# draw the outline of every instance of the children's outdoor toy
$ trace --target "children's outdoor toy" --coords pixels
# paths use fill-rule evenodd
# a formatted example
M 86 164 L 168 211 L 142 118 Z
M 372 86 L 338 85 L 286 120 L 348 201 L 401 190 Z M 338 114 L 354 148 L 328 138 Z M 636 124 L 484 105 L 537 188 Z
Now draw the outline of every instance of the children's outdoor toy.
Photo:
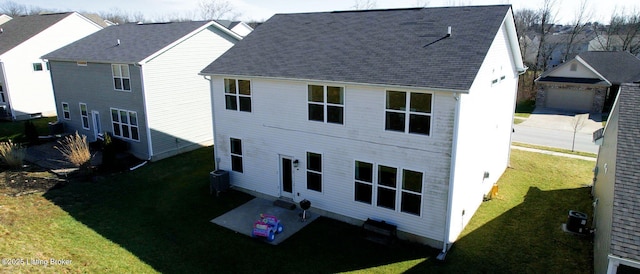
M 275 234 L 280 234 L 283 230 L 283 226 L 278 219 L 278 218 L 272 215 L 260 214 L 260 219 L 253 223 L 252 237 L 264 237 L 270 242 L 275 239 Z

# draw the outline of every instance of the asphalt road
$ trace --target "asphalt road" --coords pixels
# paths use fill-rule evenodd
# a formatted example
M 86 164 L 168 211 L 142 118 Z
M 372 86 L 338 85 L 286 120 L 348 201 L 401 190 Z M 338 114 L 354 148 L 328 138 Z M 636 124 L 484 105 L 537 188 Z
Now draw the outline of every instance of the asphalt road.
M 515 131 L 512 136 L 512 141 L 515 142 L 567 149 L 572 150 L 573 131 L 568 130 L 531 127 L 520 124 L 513 127 Z M 580 151 L 584 152 L 597 153 L 599 147 L 592 142 L 592 133 L 576 132 L 574 151 Z

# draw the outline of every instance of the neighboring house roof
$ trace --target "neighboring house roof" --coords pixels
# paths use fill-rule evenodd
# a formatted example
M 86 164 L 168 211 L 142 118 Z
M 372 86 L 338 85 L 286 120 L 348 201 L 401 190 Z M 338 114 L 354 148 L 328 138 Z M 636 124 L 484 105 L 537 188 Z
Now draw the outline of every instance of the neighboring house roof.
M 638 106 L 640 102 L 640 84 L 622 84 L 617 102 L 619 114 L 618 119 L 618 134 L 616 158 L 616 170 L 614 188 L 614 195 L 611 240 L 611 254 L 620 257 L 640 261 L 640 241 L 638 241 L 640 233 L 640 168 L 640 138 L 640 110 Z
M 11 20 L 12 18 L 11 16 L 4 14 L 0 14 L 0 24 L 3 24 Z
M 203 70 L 201 74 L 231 75 L 332 81 L 436 88 L 447 90 L 469 90 L 501 25 L 510 11 L 510 5 L 426 8 L 287 14 L 276 14 Z M 445 38 L 450 25 L 452 34 Z
M 65 13 L 58 13 L 22 16 L 16 17 L 1 25 L 2 31 L 0 34 L 0 55 L 5 53 L 26 41 L 27 40 L 36 35 L 70 15 L 74 12 L 69 12 Z
M 103 28 L 113 25 L 115 25 L 114 23 L 108 20 L 102 18 L 100 15 L 92 13 L 83 13 L 82 15 L 93 22 L 97 24 Z
M 153 56 L 165 48 L 185 38 L 190 34 L 213 25 L 226 32 L 231 36 L 237 35 L 216 23 L 212 21 L 192 21 L 190 22 L 180 22 L 158 23 L 138 24 L 134 23 L 110 26 L 71 44 L 45 55 L 43 59 L 63 61 L 81 61 L 109 63 L 113 62 L 128 63 L 140 63 Z
M 640 59 L 627 52 L 593 51 L 579 53 L 575 58 L 583 64 L 593 70 L 594 73 L 600 75 L 605 79 L 601 79 L 613 85 L 618 85 L 624 83 L 640 80 Z M 552 76 L 554 72 L 569 63 L 569 62 L 547 71 L 542 74 L 536 81 L 541 82 L 558 82 L 556 77 Z M 573 83 L 579 83 L 581 78 L 566 78 L 561 82 L 573 82 L 569 80 L 574 79 Z

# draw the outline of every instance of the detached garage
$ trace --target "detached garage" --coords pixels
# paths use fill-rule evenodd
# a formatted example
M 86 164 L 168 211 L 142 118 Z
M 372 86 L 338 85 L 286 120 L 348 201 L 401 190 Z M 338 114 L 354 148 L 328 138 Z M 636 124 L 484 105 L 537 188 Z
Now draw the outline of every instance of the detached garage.
M 536 97 L 536 107 L 555 109 L 580 113 L 600 113 L 609 111 L 617 94 L 620 84 L 640 80 L 640 59 L 626 52 L 582 52 L 574 59 L 543 73 L 536 81 L 538 85 L 538 89 Z

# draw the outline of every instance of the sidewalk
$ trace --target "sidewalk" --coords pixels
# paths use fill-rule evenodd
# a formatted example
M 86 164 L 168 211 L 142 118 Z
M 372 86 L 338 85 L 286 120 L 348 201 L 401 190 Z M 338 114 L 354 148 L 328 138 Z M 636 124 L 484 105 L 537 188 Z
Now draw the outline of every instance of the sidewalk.
M 583 156 L 570 154 L 557 152 L 550 151 L 538 149 L 516 146 L 512 145 L 511 148 L 526 151 L 540 153 L 547 154 L 555 156 L 565 157 L 584 160 L 590 161 L 594 161 L 594 163 L 597 159 L 598 158 Z

